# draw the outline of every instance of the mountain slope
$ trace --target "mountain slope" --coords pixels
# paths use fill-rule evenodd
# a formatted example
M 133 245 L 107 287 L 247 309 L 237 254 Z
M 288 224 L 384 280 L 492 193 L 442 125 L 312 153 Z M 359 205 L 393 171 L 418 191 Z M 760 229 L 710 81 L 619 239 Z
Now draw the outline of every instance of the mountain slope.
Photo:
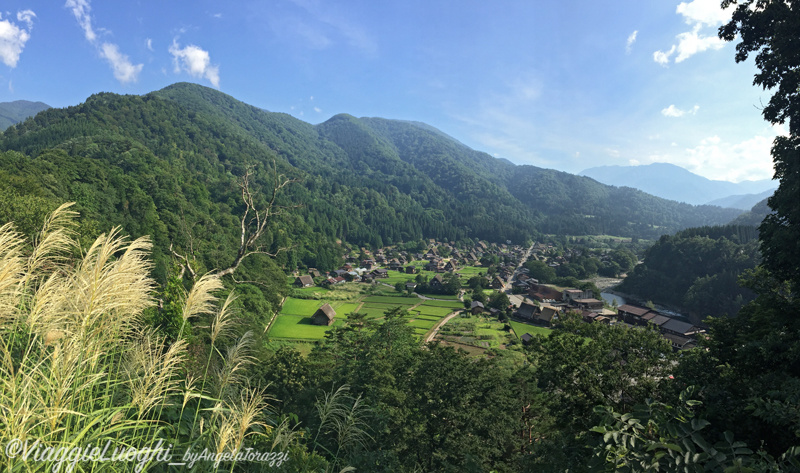
M 771 180 L 749 181 L 738 183 L 710 180 L 692 173 L 678 166 L 666 163 L 653 163 L 648 165 L 636 166 L 602 166 L 584 170 L 579 175 L 590 177 L 604 184 L 633 187 L 653 195 L 668 199 L 695 205 L 700 205 L 715 200 L 735 195 L 760 193 L 769 190 L 773 190 L 778 186 Z
M 0 161 L 0 170 L 9 175 L 23 175 L 52 200 L 76 200 L 87 219 L 121 225 L 131 234 L 152 234 L 164 254 L 171 242 L 183 247 L 200 246 L 197 252 L 206 268 L 220 267 L 236 247 L 238 219 L 243 211 L 236 180 L 248 166 L 257 166 L 256 185 L 266 190 L 271 187 L 268 169 L 275 163 L 280 172 L 299 180 L 283 197 L 286 204 L 300 204 L 298 209 L 286 215 L 267 238 L 273 246 L 295 245 L 293 250 L 280 255 L 278 262 L 291 268 L 299 264 L 324 268 L 333 266 L 342 251 L 336 241 L 372 246 L 429 238 L 452 240 L 471 238 L 520 242 L 538 232 L 604 233 L 651 238 L 699 223 L 725 223 L 741 212 L 710 207 L 694 207 L 653 197 L 631 189 L 604 186 L 588 178 L 527 166 L 517 166 L 471 149 L 430 126 L 413 122 L 338 115 L 315 127 L 285 114 L 266 112 L 212 89 L 192 84 L 177 84 L 143 96 L 123 96 L 101 92 L 78 106 L 48 110 L 5 131 L 0 140 L 0 149 L 22 153 L 32 159 Z
M 749 210 L 759 202 L 769 197 L 775 192 L 772 188 L 763 192 L 756 194 L 733 195 L 707 202 L 707 205 L 714 205 L 722 207 L 733 208 L 744 210 Z
M 765 217 L 772 212 L 768 205 L 768 199 L 764 199 L 756 204 L 747 212 L 739 216 L 730 222 L 730 225 L 744 225 L 759 226 Z
M 14 124 L 21 122 L 27 118 L 36 114 L 41 111 L 48 109 L 50 106 L 42 102 L 32 102 L 24 100 L 0 103 L 0 130 L 3 130 Z

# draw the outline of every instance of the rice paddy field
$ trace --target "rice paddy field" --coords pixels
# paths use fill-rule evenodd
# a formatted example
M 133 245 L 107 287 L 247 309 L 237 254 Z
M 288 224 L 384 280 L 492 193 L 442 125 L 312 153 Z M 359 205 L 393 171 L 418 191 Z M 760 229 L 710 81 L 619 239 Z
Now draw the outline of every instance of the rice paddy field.
M 551 329 L 539 326 L 513 320 L 509 322 L 517 337 L 518 338 L 522 337 L 525 333 L 529 333 L 532 335 L 537 334 L 541 335 L 548 336 L 552 333 Z
M 440 328 L 437 337 L 442 340 L 462 345 L 471 346 L 483 349 L 498 348 L 502 348 L 514 335 L 504 330 L 505 324 L 499 321 L 495 318 L 480 316 L 472 316 L 466 314 L 452 319 L 446 324 Z
M 334 326 L 340 326 L 344 324 L 349 314 L 355 312 L 365 314 L 368 319 L 381 320 L 387 311 L 399 307 L 409 311 L 407 319 L 415 334 L 423 338 L 442 318 L 455 311 L 463 309 L 463 304 L 457 300 L 423 300 L 417 297 L 374 295 L 362 294 L 354 300 L 326 300 L 324 292 L 320 292 L 318 288 L 308 288 L 301 290 L 316 289 L 321 298 L 317 299 L 303 299 L 287 297 L 280 312 L 271 326 L 269 332 L 269 337 L 274 340 L 297 341 L 311 341 L 323 339 L 326 333 Z M 317 326 L 311 323 L 311 317 L 317 309 L 327 302 L 337 312 L 333 326 Z

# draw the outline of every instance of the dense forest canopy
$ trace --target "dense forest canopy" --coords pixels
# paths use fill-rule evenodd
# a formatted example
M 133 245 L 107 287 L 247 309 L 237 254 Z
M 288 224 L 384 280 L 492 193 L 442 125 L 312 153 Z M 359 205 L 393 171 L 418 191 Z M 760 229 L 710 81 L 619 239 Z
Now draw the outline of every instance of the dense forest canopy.
M 690 228 L 671 235 L 664 235 L 645 253 L 642 264 L 636 266 L 618 288 L 622 292 L 634 294 L 642 299 L 672 307 L 692 317 L 695 321 L 700 322 L 707 316 L 734 316 L 743 305 L 753 299 L 754 295 L 751 291 L 739 285 L 739 278 L 748 270 L 754 269 L 760 261 L 756 228 L 751 226 L 728 226 Z

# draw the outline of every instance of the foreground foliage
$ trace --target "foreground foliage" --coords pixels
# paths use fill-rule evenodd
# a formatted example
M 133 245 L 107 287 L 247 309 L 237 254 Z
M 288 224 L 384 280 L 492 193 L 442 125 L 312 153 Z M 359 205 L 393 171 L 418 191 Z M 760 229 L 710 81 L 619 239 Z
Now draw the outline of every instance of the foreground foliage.
M 265 389 L 251 386 L 243 375 L 251 360 L 248 333 L 233 339 L 230 295 L 219 309 L 212 294 L 223 287 L 217 277 L 201 277 L 181 302 L 182 325 L 173 342 L 144 322 L 143 312 L 155 304 L 148 256 L 151 244 L 145 237 L 129 242 L 116 231 L 102 235 L 83 253 L 74 236 L 74 215 L 65 204 L 51 215 L 31 246 L 9 223 L 0 227 L 0 441 L 5 446 L 19 443 L 66 451 L 111 443 L 110 457 L 114 448 L 154 453 L 144 461 L 96 463 L 76 461 L 79 470 L 132 471 L 140 464 L 153 466 L 155 453 L 170 446 L 179 457 L 186 451 L 234 452 L 248 445 L 268 451 L 275 446 L 292 452 L 296 461 L 325 463 L 298 446 L 269 415 Z M 32 461 L 6 454 L 2 459 L 6 471 L 42 471 L 57 467 L 59 461 Z M 189 323 L 201 317 L 210 321 L 207 346 L 186 335 Z M 202 356 L 196 351 L 204 346 L 209 350 Z

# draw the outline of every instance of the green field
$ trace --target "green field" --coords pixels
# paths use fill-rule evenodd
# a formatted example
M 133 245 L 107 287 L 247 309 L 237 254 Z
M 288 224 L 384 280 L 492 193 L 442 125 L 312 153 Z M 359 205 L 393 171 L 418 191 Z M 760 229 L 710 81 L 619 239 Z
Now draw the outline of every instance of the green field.
M 392 309 L 396 307 L 400 307 L 406 309 L 408 309 L 412 305 L 390 304 L 385 304 L 371 303 L 365 302 L 362 307 L 369 309 L 375 309 L 388 310 Z
M 324 334 L 332 327 L 312 325 L 310 317 L 305 317 L 289 315 L 279 315 L 270 329 L 269 336 L 275 338 L 282 338 L 311 340 L 322 339 Z
M 552 330 L 548 328 L 524 323 L 522 322 L 512 320 L 509 322 L 518 338 L 522 337 L 523 334 L 528 333 L 532 335 L 538 334 L 548 336 L 552 333 Z
M 421 319 L 417 317 L 416 319 L 409 321 L 407 325 L 417 328 L 422 328 L 426 329 L 426 331 L 433 327 L 436 323 L 436 321 L 426 320 Z
M 461 268 L 456 271 L 460 276 L 462 282 L 462 286 L 465 286 L 469 279 L 481 273 L 486 273 L 486 268 L 471 266 L 467 266 L 462 268 Z
M 363 301 L 364 303 L 371 304 L 381 304 L 402 305 L 408 305 L 410 306 L 421 302 L 420 298 L 414 297 L 402 297 L 380 296 L 367 296 Z
M 442 318 L 457 309 L 462 309 L 463 305 L 452 296 L 435 296 L 453 300 L 437 301 L 425 301 L 417 297 L 382 295 L 365 295 L 364 290 L 369 286 L 363 285 L 349 284 L 336 287 L 331 291 L 321 288 L 312 288 L 296 289 L 294 293 L 295 297 L 287 297 L 281 311 L 272 325 L 269 334 L 274 340 L 303 340 L 310 341 L 322 339 L 330 327 L 326 326 L 316 326 L 311 324 L 311 315 L 327 301 L 336 311 L 335 326 L 340 326 L 346 322 L 348 314 L 358 311 L 370 319 L 382 319 L 386 311 L 398 307 L 408 310 L 418 304 L 418 309 L 412 310 L 407 318 L 418 336 L 423 336 Z M 387 286 L 386 293 L 391 290 Z
M 360 304 L 356 303 L 334 302 L 330 305 L 335 309 L 337 316 L 337 320 L 339 317 L 346 318 L 347 314 L 353 313 Z
M 287 297 L 283 305 L 280 313 L 282 314 L 304 316 L 311 316 L 320 307 L 325 303 L 319 300 L 314 300 L 296 299 L 291 297 Z
M 453 301 L 428 300 L 427 300 L 422 301 L 422 306 L 442 307 L 446 307 L 456 309 L 460 309 L 464 307 L 462 302 L 457 300 Z
M 418 312 L 423 315 L 436 316 L 441 318 L 455 311 L 455 309 L 443 307 L 420 306 L 412 310 L 412 314 L 416 314 Z
M 410 281 L 412 282 L 415 280 L 416 274 L 410 274 L 402 273 L 397 271 L 389 270 L 387 278 L 381 278 L 377 281 L 392 285 L 396 284 L 399 281 L 406 282 Z
M 458 296 L 456 295 L 434 294 L 422 294 L 426 296 L 426 297 L 435 298 L 433 299 L 451 300 L 458 301 Z

